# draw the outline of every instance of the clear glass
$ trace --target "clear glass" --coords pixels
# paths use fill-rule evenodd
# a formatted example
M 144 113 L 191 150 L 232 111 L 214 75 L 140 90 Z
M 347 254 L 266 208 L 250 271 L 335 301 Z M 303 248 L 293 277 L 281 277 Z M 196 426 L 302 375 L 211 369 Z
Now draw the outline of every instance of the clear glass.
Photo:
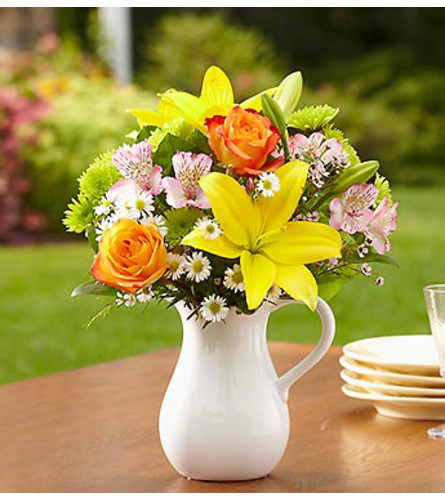
M 430 325 L 439 359 L 440 371 L 441 377 L 445 377 L 445 284 L 439 284 L 424 287 L 424 293 L 426 302 Z M 428 435 L 435 439 L 445 439 L 445 424 L 428 429 Z

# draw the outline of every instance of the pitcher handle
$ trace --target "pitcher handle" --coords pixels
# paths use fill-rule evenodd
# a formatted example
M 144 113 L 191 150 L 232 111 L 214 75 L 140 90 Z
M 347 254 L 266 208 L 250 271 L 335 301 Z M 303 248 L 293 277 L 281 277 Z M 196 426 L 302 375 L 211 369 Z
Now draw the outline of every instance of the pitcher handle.
M 329 305 L 323 299 L 318 298 L 316 310 L 321 319 L 322 327 L 321 337 L 313 350 L 301 361 L 283 375 L 277 379 L 277 388 L 283 400 L 287 401 L 290 387 L 320 361 L 327 352 L 333 341 L 335 333 L 335 319 L 332 311 Z M 293 304 L 299 303 L 290 299 L 278 304 L 278 308 Z

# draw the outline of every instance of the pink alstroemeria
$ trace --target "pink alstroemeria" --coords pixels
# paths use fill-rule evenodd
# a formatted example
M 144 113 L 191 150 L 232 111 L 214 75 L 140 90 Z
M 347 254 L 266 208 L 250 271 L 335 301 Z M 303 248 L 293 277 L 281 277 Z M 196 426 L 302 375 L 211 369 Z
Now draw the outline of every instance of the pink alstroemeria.
M 391 208 L 389 205 L 389 197 L 385 195 L 385 197 L 374 212 L 371 220 L 365 232 L 366 236 L 370 239 L 372 245 L 378 254 L 383 254 L 391 250 L 390 244 L 387 236 L 397 228 L 397 212 L 398 202 L 393 204 Z
M 131 146 L 126 144 L 116 150 L 112 158 L 112 162 L 125 178 L 129 179 L 135 182 L 145 191 L 152 195 L 156 195 L 160 194 L 163 188 L 161 173 L 162 173 L 162 167 L 158 165 L 153 165 L 152 154 L 152 148 L 148 141 L 144 140 Z
M 169 205 L 175 208 L 182 208 L 186 206 L 192 206 L 203 209 L 207 209 L 211 207 L 210 203 L 206 195 L 199 185 L 199 180 L 210 172 L 212 161 L 210 156 L 203 154 L 194 154 L 190 152 L 177 152 L 172 159 L 173 168 L 175 173 L 175 177 L 164 177 L 163 182 L 164 188 L 166 192 L 166 200 Z
M 342 199 L 338 198 L 333 199 L 330 204 L 331 216 L 329 222 L 331 226 L 338 230 L 342 230 L 349 234 L 353 234 L 357 232 L 364 231 L 368 226 L 373 218 L 373 214 L 369 207 L 375 202 L 379 192 L 378 188 L 372 184 L 355 184 L 349 188 L 343 195 Z

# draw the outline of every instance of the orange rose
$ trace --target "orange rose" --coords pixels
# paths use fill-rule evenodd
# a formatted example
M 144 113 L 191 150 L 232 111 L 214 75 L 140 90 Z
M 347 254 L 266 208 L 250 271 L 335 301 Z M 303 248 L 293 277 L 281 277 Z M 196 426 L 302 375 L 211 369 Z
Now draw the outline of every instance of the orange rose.
M 131 219 L 120 219 L 108 230 L 103 235 L 99 244 L 99 252 L 95 259 L 91 269 L 93 277 L 100 282 L 126 292 L 133 293 L 139 289 L 149 285 L 161 278 L 167 268 L 167 253 L 161 234 L 152 226 L 143 226 Z
M 226 117 L 216 115 L 206 120 L 209 143 L 218 160 L 226 166 L 230 166 L 237 175 L 242 176 L 258 175 L 264 172 L 274 171 L 283 164 L 283 158 L 267 161 L 268 157 L 275 149 L 280 138 L 280 134 L 277 128 L 273 126 L 268 118 L 251 109 L 244 110 L 238 106 L 232 109 Z

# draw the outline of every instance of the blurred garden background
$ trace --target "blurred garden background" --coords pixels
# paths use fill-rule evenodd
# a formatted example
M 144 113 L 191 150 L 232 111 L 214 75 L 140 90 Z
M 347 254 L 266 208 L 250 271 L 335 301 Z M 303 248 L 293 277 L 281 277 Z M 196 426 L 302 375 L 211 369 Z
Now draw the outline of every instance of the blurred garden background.
M 378 159 L 394 187 L 394 198 L 400 200 L 399 229 L 391 238 L 394 255 L 401 267 L 385 268 L 385 286 L 379 289 L 360 277 L 347 285 L 331 302 L 338 322 L 337 344 L 369 336 L 429 332 L 422 290 L 425 284 L 445 282 L 445 166 L 443 158 L 445 131 L 445 9 L 435 8 L 143 8 L 119 9 L 128 21 L 130 65 L 119 76 L 107 56 L 110 52 L 102 31 L 104 14 L 95 8 L 0 8 L 0 383 L 78 367 L 176 345 L 181 341 L 180 321 L 175 312 L 157 304 L 139 309 L 118 311 L 86 328 L 89 319 L 101 308 L 99 298 L 70 298 L 70 291 L 85 279 L 93 256 L 84 238 L 65 235 L 61 220 L 68 201 L 76 194 L 78 176 L 99 153 L 120 146 L 136 125 L 126 109 L 156 107 L 156 92 L 172 87 L 197 92 L 205 69 L 213 63 L 222 67 L 233 80 L 238 101 L 280 81 L 289 71 L 302 70 L 305 83 L 301 105 L 325 103 L 342 109 L 336 123 L 345 131 L 363 159 Z M 297 342 L 313 342 L 318 336 L 318 319 L 300 306 L 279 311 L 271 318 L 269 338 Z M 116 26 L 115 37 L 123 35 Z

